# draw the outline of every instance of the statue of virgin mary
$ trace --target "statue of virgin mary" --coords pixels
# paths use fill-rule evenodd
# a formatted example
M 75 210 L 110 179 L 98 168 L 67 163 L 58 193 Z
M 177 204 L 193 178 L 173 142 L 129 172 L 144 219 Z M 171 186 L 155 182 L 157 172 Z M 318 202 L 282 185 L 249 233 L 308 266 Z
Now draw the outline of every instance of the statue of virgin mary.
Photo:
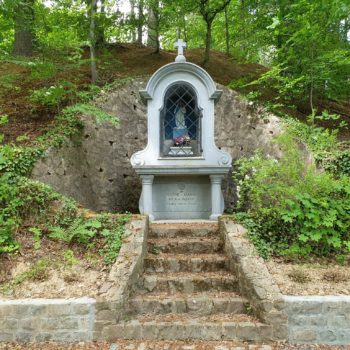
M 182 102 L 180 102 L 177 106 L 175 110 L 175 118 L 176 128 L 178 129 L 182 129 L 186 128 L 185 120 L 186 108 Z

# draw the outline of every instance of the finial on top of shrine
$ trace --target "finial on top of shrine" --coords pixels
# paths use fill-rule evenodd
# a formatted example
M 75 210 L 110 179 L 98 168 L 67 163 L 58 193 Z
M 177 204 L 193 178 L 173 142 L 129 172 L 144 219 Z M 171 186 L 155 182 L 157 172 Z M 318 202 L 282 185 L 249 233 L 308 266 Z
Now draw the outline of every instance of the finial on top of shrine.
M 175 60 L 177 62 L 186 62 L 186 59 L 184 55 L 184 48 L 186 48 L 186 44 L 182 39 L 178 39 L 178 40 L 175 44 L 175 48 L 179 49 L 178 50 L 178 55 Z

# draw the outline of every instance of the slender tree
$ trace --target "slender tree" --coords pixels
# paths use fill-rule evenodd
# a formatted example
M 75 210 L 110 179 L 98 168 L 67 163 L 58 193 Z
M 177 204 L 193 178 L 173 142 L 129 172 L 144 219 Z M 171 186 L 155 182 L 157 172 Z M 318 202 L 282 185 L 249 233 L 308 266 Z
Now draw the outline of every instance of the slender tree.
M 95 28 L 96 24 L 95 21 L 95 17 L 97 5 L 97 0 L 91 0 L 90 15 L 90 29 L 89 33 L 90 39 L 90 49 L 91 71 L 91 82 L 92 84 L 96 84 L 98 80 L 98 75 L 96 61 L 96 37 Z
M 199 8 L 200 13 L 206 23 L 206 35 L 205 48 L 204 65 L 208 64 L 210 57 L 210 52 L 212 41 L 212 24 L 217 14 L 223 11 L 227 7 L 231 0 L 195 0 L 198 2 Z
M 96 3 L 95 22 L 95 30 L 96 40 L 95 38 L 96 43 L 96 47 L 103 47 L 105 44 L 105 0 L 100 0 L 100 11 L 101 12 L 97 13 L 97 5 Z
M 31 56 L 33 53 L 33 48 L 35 36 L 34 31 L 34 0 L 17 0 L 16 4 L 14 8 L 14 30 L 15 30 L 13 51 L 13 55 L 18 56 Z
M 226 6 L 224 10 L 225 20 L 225 38 L 226 50 L 226 54 L 229 55 L 230 51 L 230 46 L 229 33 L 229 29 L 228 12 L 228 6 Z
M 138 0 L 137 6 L 138 10 L 137 31 L 137 43 L 140 48 L 142 45 L 143 30 L 144 18 L 144 1 L 142 0 Z
M 148 29 L 147 46 L 155 49 L 154 53 L 159 53 L 160 48 L 159 35 L 160 14 L 159 13 L 159 0 L 151 0 L 149 4 L 148 12 Z
M 135 12 L 135 0 L 130 0 L 130 20 L 132 24 L 132 28 L 131 37 L 132 42 L 135 43 L 136 41 L 136 33 L 134 25 L 136 21 Z
M 241 49 L 242 53 L 245 53 L 246 51 L 246 36 L 247 38 L 246 31 L 246 11 L 245 0 L 241 0 L 240 3 L 240 12 L 241 28 L 242 32 L 241 33 L 242 39 L 240 42 Z

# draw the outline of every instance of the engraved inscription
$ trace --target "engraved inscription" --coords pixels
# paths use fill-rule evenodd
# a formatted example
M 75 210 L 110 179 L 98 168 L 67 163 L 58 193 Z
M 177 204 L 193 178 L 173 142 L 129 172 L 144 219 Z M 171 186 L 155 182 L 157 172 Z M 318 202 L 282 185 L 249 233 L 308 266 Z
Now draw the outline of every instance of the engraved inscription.
M 183 219 L 208 219 L 211 212 L 211 206 L 210 183 L 209 177 L 205 176 L 194 177 L 176 176 L 169 176 L 159 177 L 155 176 L 153 186 L 153 211 L 156 219 L 174 220 Z
M 175 208 L 180 207 L 190 207 L 197 206 L 197 196 L 195 193 L 179 191 L 180 192 L 173 192 L 166 196 L 166 206 L 174 210 Z

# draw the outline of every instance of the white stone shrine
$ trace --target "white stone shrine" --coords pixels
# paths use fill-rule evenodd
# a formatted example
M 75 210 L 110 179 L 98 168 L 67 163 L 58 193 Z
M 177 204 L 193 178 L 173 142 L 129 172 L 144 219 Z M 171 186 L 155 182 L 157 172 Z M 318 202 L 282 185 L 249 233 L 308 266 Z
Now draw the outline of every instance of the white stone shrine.
M 217 90 L 214 82 L 208 73 L 200 67 L 192 63 L 187 62 L 183 52 L 186 45 L 181 39 L 175 45 L 178 49 L 178 55 L 173 63 L 168 64 L 162 67 L 154 73 L 148 82 L 146 89 L 140 91 L 140 95 L 147 102 L 148 116 L 148 143 L 145 149 L 132 155 L 131 163 L 137 174 L 141 175 L 142 183 L 142 190 L 139 207 L 142 214 L 149 215 L 150 220 L 204 219 L 217 220 L 224 210 L 224 203 L 221 187 L 222 178 L 230 171 L 232 160 L 229 154 L 217 148 L 214 141 L 214 104 L 220 98 L 221 90 Z

